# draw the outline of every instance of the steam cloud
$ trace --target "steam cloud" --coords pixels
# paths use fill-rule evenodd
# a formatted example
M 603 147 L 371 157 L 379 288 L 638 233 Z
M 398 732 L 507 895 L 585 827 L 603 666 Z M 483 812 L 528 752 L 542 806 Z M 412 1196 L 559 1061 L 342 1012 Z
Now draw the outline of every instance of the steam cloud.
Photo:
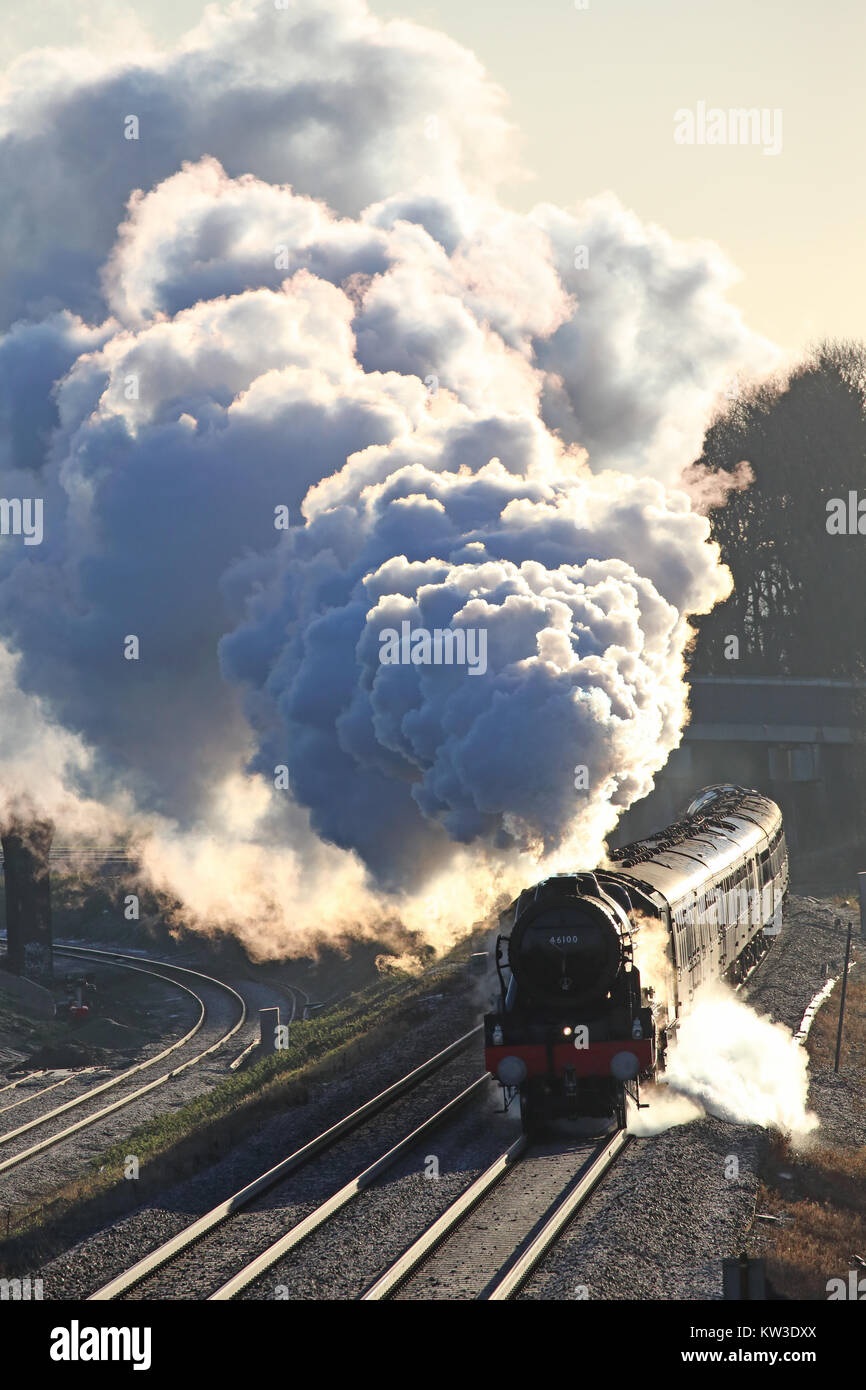
M 26 550 L 14 534 L 0 538 L 1 718 L 17 756 L 4 762 L 4 803 L 28 794 L 71 832 L 90 818 L 131 826 L 149 878 L 183 898 L 186 922 L 235 928 L 259 955 L 295 948 L 320 931 L 381 930 L 398 921 L 438 941 L 467 926 L 505 892 L 548 869 L 595 863 L 621 810 L 649 790 L 685 723 L 683 663 L 690 618 L 726 596 L 730 581 L 681 477 L 698 453 L 709 410 L 731 377 L 769 369 L 776 357 L 723 298 L 733 274 L 715 246 L 677 243 L 603 194 L 572 212 L 546 205 L 518 215 L 498 202 L 494 178 L 513 173 L 504 98 L 471 54 L 429 29 L 375 19 L 360 0 L 303 0 L 286 10 L 240 2 L 208 16 L 174 51 L 97 56 L 40 50 L 12 65 L 0 90 L 0 252 L 15 269 L 0 293 L 0 463 L 4 496 L 45 498 L 45 541 Z M 472 680 L 458 667 L 380 665 L 378 634 L 408 618 L 414 626 L 486 629 L 488 670 Z M 123 660 L 125 635 L 140 637 L 140 660 Z M 290 792 L 273 788 L 279 765 L 289 768 Z M 588 790 L 575 790 L 575 765 L 588 768 Z M 139 139 L 123 138 L 132 113 Z M 292 527 L 274 530 L 282 506 Z
M 637 1134 L 649 1134 L 693 1120 L 706 1113 L 736 1123 L 773 1127 L 801 1139 L 817 1127 L 818 1118 L 807 1109 L 809 1083 L 807 1051 L 796 1043 L 787 1027 L 758 1015 L 727 987 L 720 983 L 702 989 L 692 1008 L 684 1013 L 679 1023 L 676 1042 L 670 1051 L 662 1085 L 651 1094 L 649 1111 L 633 1114 L 629 1126 Z

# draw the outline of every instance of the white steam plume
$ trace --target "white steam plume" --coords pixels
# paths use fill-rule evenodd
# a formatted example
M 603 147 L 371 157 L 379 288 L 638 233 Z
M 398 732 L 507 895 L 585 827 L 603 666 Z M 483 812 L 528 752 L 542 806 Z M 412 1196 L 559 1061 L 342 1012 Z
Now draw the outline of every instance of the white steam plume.
M 124 815 L 150 878 L 182 899 L 188 922 L 238 932 L 258 954 L 278 953 L 324 930 L 359 932 L 397 921 L 441 944 L 540 871 L 596 862 L 621 810 L 648 790 L 686 721 L 683 663 L 690 622 L 728 593 L 729 578 L 680 477 L 699 451 L 708 413 L 731 378 L 770 368 L 777 358 L 724 298 L 733 274 L 715 246 L 678 244 L 606 196 L 569 213 L 546 205 L 520 216 L 498 202 L 494 179 L 511 171 L 503 97 L 471 54 L 429 29 L 376 20 L 359 0 L 301 0 L 287 10 L 243 0 L 208 16 L 176 49 L 85 56 L 39 50 L 12 66 L 0 90 L 0 253 L 16 270 L 0 292 L 0 460 L 3 495 L 44 499 L 43 544 L 0 537 L 0 637 L 17 663 L 0 712 L 11 731 L 37 701 L 41 734 L 23 743 L 13 779 L 45 805 Z M 379 664 L 379 633 L 406 618 L 415 626 L 483 628 L 488 640 L 486 671 Z M 140 660 L 123 659 L 126 635 L 139 636 Z M 275 767 L 286 765 L 291 789 L 274 789 Z M 138 139 L 125 139 L 125 112 L 136 114 Z M 290 530 L 274 530 L 277 508 L 289 508 Z M 588 268 L 575 267 L 575 245 L 589 247 Z
M 817 1127 L 818 1119 L 808 1111 L 808 1057 L 785 1026 L 758 1015 L 728 987 L 720 983 L 703 988 L 680 1020 L 675 1044 L 670 1049 L 662 1086 L 650 1093 L 650 1111 L 635 1113 L 629 1127 L 637 1134 L 647 1134 L 690 1121 L 706 1113 L 731 1122 L 772 1127 L 801 1139 Z

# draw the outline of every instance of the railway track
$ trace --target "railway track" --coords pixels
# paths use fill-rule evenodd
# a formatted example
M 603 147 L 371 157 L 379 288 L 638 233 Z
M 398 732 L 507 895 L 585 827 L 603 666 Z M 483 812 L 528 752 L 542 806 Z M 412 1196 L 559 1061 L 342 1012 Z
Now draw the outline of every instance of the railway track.
M 233 987 L 202 972 L 185 967 L 158 962 L 160 969 L 153 968 L 156 963 L 142 964 L 142 958 L 125 953 L 67 946 L 54 948 L 57 953 L 79 959 L 100 960 L 114 967 L 160 979 L 191 996 L 198 1006 L 199 1016 L 191 1029 L 154 1056 L 134 1065 L 63 1103 L 0 1133 L 0 1174 L 22 1164 L 157 1089 L 207 1057 L 237 1033 L 246 1024 L 247 1012 L 245 1000 Z M 228 995 L 235 1005 L 237 1016 L 231 1026 L 204 1048 L 194 1042 L 204 1025 L 207 1014 L 206 1001 L 194 986 L 178 979 L 179 975 Z M 139 1075 L 156 1067 L 172 1057 L 177 1064 L 141 1085 L 133 1084 Z M 128 1087 L 131 1081 L 134 1086 L 105 1105 L 97 1104 L 107 1093 Z M 60 1125 L 30 1145 L 26 1138 L 36 1130 Z M 24 1100 L 33 1101 L 54 1088 L 50 1086 Z M 64 1124 L 64 1118 L 78 1112 L 72 1123 Z M 15 1150 L 6 1156 L 6 1145 Z M 185 1049 L 191 1054 L 181 1060 Z
M 123 1297 L 138 1288 L 140 1296 L 160 1297 L 154 1290 L 154 1280 L 170 1270 L 175 1262 L 234 1220 L 292 1176 L 402 1098 L 411 1095 L 420 1085 L 467 1050 L 482 1030 L 477 1026 L 241 1189 L 90 1295 L 90 1300 L 105 1301 Z M 487 1085 L 489 1075 L 484 1071 L 396 1144 L 374 1161 L 282 1236 L 249 1259 L 231 1277 L 208 1295 L 218 1301 L 231 1298 L 281 1259 L 288 1250 L 294 1248 L 374 1182 L 419 1140 L 447 1121 Z M 197 1248 L 196 1261 L 199 1266 L 206 1262 L 206 1253 Z
M 375 1160 L 356 1172 L 276 1238 L 252 1251 L 249 1230 L 237 1220 L 269 1193 L 272 1199 L 282 1183 L 430 1077 L 469 1047 L 480 1030 L 476 1028 L 250 1183 L 90 1295 L 91 1300 L 104 1301 L 132 1296 L 146 1299 L 184 1296 L 183 1259 L 195 1248 L 195 1282 L 211 1261 L 215 1273 L 207 1277 L 206 1301 L 227 1301 L 243 1295 L 343 1212 L 433 1132 L 450 1123 L 473 1100 L 481 1097 L 489 1084 L 489 1074 L 481 1073 L 411 1128 Z M 627 1144 L 630 1136 L 620 1132 L 600 1144 L 580 1145 L 576 1151 L 536 1153 L 523 1135 L 500 1154 L 365 1292 L 363 1283 L 354 1296 L 372 1301 L 404 1293 L 421 1266 L 436 1252 L 446 1251 L 450 1241 L 473 1213 L 484 1224 L 486 1203 L 496 1201 L 496 1189 L 524 1163 L 548 1163 L 554 1169 L 541 1184 L 541 1198 L 531 1200 L 519 1234 L 510 1233 L 511 1244 L 505 1256 L 481 1272 L 482 1297 L 498 1300 L 514 1296 Z M 207 1248 L 215 1233 L 233 1222 L 230 1232 L 222 1230 L 218 1248 Z M 225 1266 L 227 1249 L 235 1266 L 228 1278 Z M 355 1218 L 362 1228 L 370 1214 L 359 1211 Z M 534 1186 L 535 1173 L 526 1180 Z
M 301 1020 L 306 1018 L 306 1011 L 310 1001 L 310 995 L 298 986 L 285 984 L 271 985 L 271 987 L 279 992 L 287 1002 L 288 1006 L 287 1022 L 290 1026 L 300 1016 Z M 259 1038 L 255 1036 L 230 1064 L 229 1071 L 237 1071 L 242 1065 L 254 1052 L 259 1045 Z M 260 983 L 253 979 L 252 983 Z
M 525 1234 L 502 1264 L 490 1263 L 490 1252 L 474 1231 L 462 1242 L 463 1249 L 449 1250 L 449 1243 L 474 1214 L 480 1231 L 491 1231 L 491 1213 L 487 1208 L 499 1198 L 499 1190 L 531 1152 L 527 1138 L 523 1135 L 496 1159 L 361 1296 L 364 1301 L 379 1301 L 408 1293 L 414 1277 L 436 1253 L 444 1264 L 469 1263 L 462 1279 L 480 1286 L 474 1298 L 499 1302 L 514 1298 L 632 1138 L 624 1131 L 619 1131 L 591 1149 L 575 1174 L 567 1180 L 561 1192 L 534 1222 L 537 1206 L 532 1203 L 524 1219 Z M 506 1196 L 510 1224 L 515 1213 Z
M 59 1089 L 73 1081 L 99 1070 L 96 1066 L 69 1070 L 68 1074 L 43 1086 L 40 1090 L 32 1092 L 14 1101 L 8 1101 L 0 1106 L 0 1115 L 30 1103 L 55 1090 Z M 23 1075 L 8 1085 L 0 1088 L 0 1098 L 8 1091 L 12 1091 L 35 1081 L 40 1076 L 56 1076 L 59 1069 L 40 1069 Z

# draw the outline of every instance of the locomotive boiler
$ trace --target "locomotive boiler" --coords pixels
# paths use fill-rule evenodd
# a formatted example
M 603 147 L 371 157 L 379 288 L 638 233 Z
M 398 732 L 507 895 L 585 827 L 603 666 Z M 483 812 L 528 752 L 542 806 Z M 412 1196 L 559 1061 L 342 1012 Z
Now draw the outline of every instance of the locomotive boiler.
M 625 1128 L 628 1096 L 640 1105 L 640 1085 L 663 1069 L 666 1049 L 682 1013 L 701 986 L 713 980 L 742 981 L 778 933 L 788 882 L 788 859 L 779 807 L 759 792 L 725 784 L 700 791 L 677 822 L 657 834 L 610 853 L 611 868 L 555 875 L 523 891 L 502 915 L 495 953 L 500 987 L 499 1008 L 484 1017 L 486 1066 L 502 1087 L 506 1106 L 519 1096 L 523 1128 L 530 1133 L 559 1117 L 584 1117 Z

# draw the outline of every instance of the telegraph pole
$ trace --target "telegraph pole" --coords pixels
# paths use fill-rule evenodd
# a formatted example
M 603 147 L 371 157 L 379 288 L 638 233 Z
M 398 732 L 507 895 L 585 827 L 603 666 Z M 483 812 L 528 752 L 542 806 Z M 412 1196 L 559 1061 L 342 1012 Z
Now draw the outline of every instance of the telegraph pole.
M 847 983 L 853 930 L 852 923 L 849 919 L 848 926 L 844 970 L 843 975 L 834 1069 L 834 1073 L 838 1073 L 839 1068 L 847 987 Z M 858 883 L 860 910 L 860 936 L 866 938 L 866 872 L 862 871 L 858 873 Z
M 853 929 L 851 919 L 848 924 L 844 969 L 842 980 L 842 986 L 834 1068 L 834 1073 L 838 1073 L 839 1068 L 847 987 L 847 982 Z M 863 890 L 863 880 L 866 875 L 859 875 L 861 890 L 861 894 Z M 861 895 L 861 912 L 863 899 Z

